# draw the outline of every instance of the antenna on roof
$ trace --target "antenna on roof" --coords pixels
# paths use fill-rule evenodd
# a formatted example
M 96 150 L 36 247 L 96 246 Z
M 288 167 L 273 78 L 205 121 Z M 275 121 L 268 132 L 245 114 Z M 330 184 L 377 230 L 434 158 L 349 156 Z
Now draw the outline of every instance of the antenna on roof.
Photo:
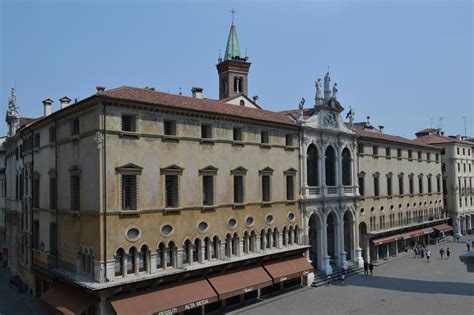
M 231 11 L 229 11 L 232 15 L 232 26 L 234 23 L 234 16 L 237 11 L 233 10 L 235 9 L 233 7 Z
M 183 88 L 179 87 L 179 95 L 182 95 L 182 89 Z
M 442 123 L 444 119 L 444 116 L 440 116 L 439 119 L 439 129 L 442 130 L 443 128 Z

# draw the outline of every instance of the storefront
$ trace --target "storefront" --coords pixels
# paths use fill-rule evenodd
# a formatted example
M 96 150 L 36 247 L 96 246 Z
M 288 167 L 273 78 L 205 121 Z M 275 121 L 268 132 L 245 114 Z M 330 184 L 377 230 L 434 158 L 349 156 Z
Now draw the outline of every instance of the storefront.
M 41 303 L 47 307 L 53 314 L 65 314 L 70 315 L 93 314 L 95 313 L 95 305 L 97 302 L 93 296 L 85 293 L 74 287 L 58 282 L 51 288 L 41 295 L 40 299 Z

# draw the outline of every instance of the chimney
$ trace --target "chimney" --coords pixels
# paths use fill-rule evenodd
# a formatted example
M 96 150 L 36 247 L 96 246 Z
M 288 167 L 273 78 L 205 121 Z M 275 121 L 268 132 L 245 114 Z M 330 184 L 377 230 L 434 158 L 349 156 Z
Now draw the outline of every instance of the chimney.
M 105 91 L 105 87 L 101 86 L 96 86 L 97 93 L 99 93 Z
M 256 96 L 253 96 L 252 99 L 255 104 L 258 105 L 258 102 L 259 98 L 256 94 Z
M 382 134 L 383 132 L 384 126 L 382 125 L 377 126 L 379 127 L 379 130 Z
M 195 98 L 202 99 L 203 97 L 203 89 L 199 87 L 193 87 L 191 91 L 192 93 L 192 97 Z
M 52 100 L 48 98 L 42 102 L 44 107 L 44 117 L 49 116 L 52 112 L 52 106 L 53 100 Z
M 60 105 L 60 109 L 62 109 L 70 105 L 71 99 L 66 96 L 65 96 L 60 99 L 59 98 Z

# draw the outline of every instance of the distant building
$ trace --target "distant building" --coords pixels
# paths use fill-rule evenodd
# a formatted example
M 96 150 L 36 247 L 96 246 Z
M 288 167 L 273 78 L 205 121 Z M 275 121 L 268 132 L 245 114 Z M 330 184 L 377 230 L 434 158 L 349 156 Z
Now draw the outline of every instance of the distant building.
M 438 129 L 431 128 L 422 130 L 416 133 L 417 140 L 430 145 L 441 148 L 442 169 L 444 192 L 444 205 L 448 209 L 455 231 L 461 234 L 465 234 L 474 227 L 474 206 L 473 202 L 474 194 L 474 188 L 473 184 L 474 178 L 474 142 L 462 139 L 460 136 L 446 136 Z

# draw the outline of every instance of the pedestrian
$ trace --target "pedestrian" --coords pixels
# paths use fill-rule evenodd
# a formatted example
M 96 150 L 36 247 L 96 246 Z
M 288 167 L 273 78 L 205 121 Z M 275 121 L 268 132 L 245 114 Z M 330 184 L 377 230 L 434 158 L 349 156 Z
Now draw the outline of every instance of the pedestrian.
M 450 252 L 451 253 L 449 248 L 447 248 L 446 252 L 447 258 L 448 260 L 450 256 Z
M 445 252 L 443 248 L 441 248 L 439 252 L 441 257 L 442 260 Z
M 374 266 L 372 262 L 370 262 L 369 267 L 370 275 L 373 276 L 373 270 Z
M 420 255 L 421 259 L 423 259 L 425 255 L 425 249 L 422 247 L 420 251 Z
M 470 252 L 470 243 L 468 242 L 466 243 L 467 249 L 467 251 Z
M 345 282 L 346 275 L 346 271 L 345 267 L 342 267 L 341 270 L 341 279 L 343 285 Z
M 414 250 L 415 258 L 416 259 L 418 255 L 418 249 L 416 246 L 412 249 Z
M 431 252 L 428 248 L 426 252 L 427 263 L 429 263 L 429 261 L 431 254 Z
M 364 275 L 367 276 L 368 276 L 369 265 L 367 261 L 368 260 L 364 260 Z

